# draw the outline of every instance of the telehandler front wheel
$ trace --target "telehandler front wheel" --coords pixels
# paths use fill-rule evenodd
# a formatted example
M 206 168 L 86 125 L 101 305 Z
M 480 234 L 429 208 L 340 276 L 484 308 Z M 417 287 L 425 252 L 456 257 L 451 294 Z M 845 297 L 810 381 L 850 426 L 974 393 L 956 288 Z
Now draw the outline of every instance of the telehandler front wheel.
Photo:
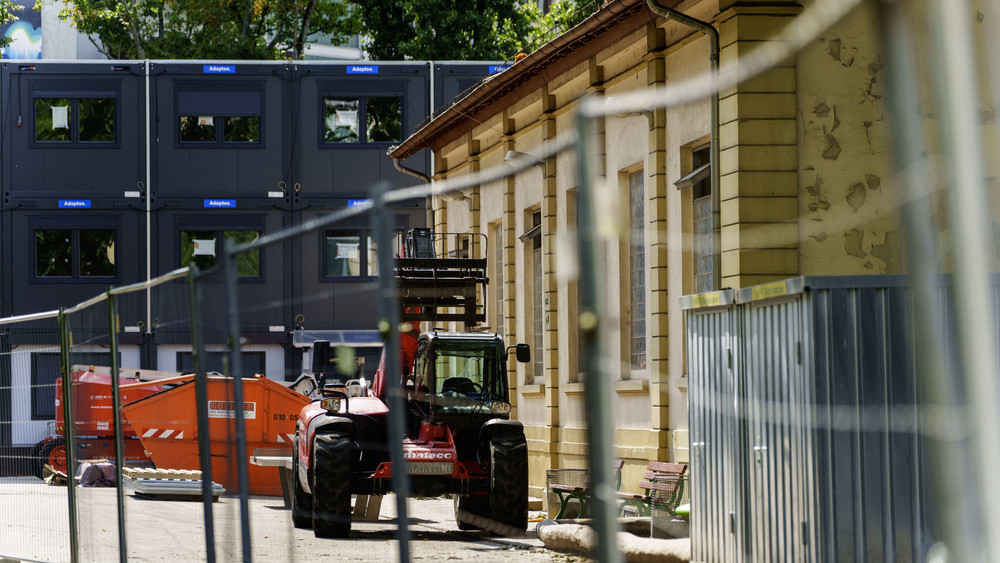
M 313 452 L 314 458 L 312 496 L 313 513 L 312 524 L 316 537 L 325 538 L 345 538 L 349 536 L 351 525 L 351 500 L 350 485 L 352 473 L 351 462 L 351 441 L 349 437 L 336 433 L 315 436 Z

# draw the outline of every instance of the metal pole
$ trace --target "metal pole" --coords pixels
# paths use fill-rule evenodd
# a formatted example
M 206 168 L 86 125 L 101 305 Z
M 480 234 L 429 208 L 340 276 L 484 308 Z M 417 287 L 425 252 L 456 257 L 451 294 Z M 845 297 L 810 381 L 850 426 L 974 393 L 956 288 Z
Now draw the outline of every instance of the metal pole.
M 934 61 L 935 80 L 941 100 L 939 127 L 948 175 L 948 201 L 950 225 L 953 236 L 950 249 L 955 257 L 955 284 L 953 288 L 957 332 L 956 339 L 961 365 L 960 371 L 968 393 L 968 436 L 971 440 L 969 461 L 972 469 L 973 482 L 965 482 L 976 501 L 974 522 L 981 541 L 971 553 L 977 560 L 1000 561 L 1000 538 L 995 532 L 1000 526 L 1000 484 L 993 475 L 1000 462 L 1000 416 L 995 405 L 1000 392 L 997 384 L 996 333 L 991 316 L 985 313 L 991 306 L 988 266 L 992 252 L 987 236 L 991 232 L 986 212 L 988 208 L 982 135 L 977 94 L 979 87 L 974 66 L 977 57 L 972 47 L 972 10 L 964 3 L 929 0 L 927 13 L 937 47 L 930 50 L 941 57 Z
M 948 546 L 954 561 L 970 561 L 978 559 L 970 549 L 979 541 L 974 509 L 977 500 L 968 486 L 973 481 L 965 464 L 955 465 L 954 460 L 971 458 L 967 439 L 960 436 L 965 423 L 959 420 L 962 401 L 958 375 L 944 360 L 942 327 L 947 326 L 938 307 L 940 286 L 936 279 L 935 266 L 938 260 L 937 244 L 933 231 L 930 176 L 925 160 L 926 150 L 922 143 L 921 120 L 917 92 L 913 87 L 916 83 L 912 53 L 916 43 L 900 3 L 894 0 L 883 0 L 878 3 L 885 52 L 892 63 L 887 66 L 887 96 L 896 182 L 905 195 L 901 210 L 907 241 L 906 248 L 914 294 L 913 320 L 917 373 L 919 378 L 921 411 L 926 413 L 931 406 L 949 414 L 944 426 L 949 431 L 925 434 L 929 472 L 928 479 L 936 512 L 941 515 L 935 534 Z
M 584 390 L 585 408 L 588 415 L 587 435 L 588 443 L 588 461 L 594 494 L 589 505 L 597 533 L 596 560 L 605 563 L 616 563 L 621 560 L 616 541 L 618 526 L 615 511 L 612 462 L 614 456 L 613 439 L 613 423 L 610 413 L 610 398 L 614 395 L 610 385 L 610 370 L 601 326 L 607 319 L 604 294 L 606 269 L 602 258 L 605 241 L 601 240 L 596 222 L 595 181 L 600 175 L 598 168 L 599 159 L 594 155 L 593 139 L 598 138 L 597 120 L 582 109 L 577 116 L 578 141 L 577 157 L 579 184 L 579 257 L 582 294 L 582 310 L 578 317 L 585 349 L 584 374 Z
M 145 170 L 144 203 L 145 211 L 144 216 L 145 220 L 146 272 L 146 281 L 149 282 L 152 278 L 152 239 L 151 218 L 152 214 L 151 201 L 152 194 L 151 185 L 151 164 L 152 160 L 151 153 L 151 109 L 150 92 L 151 62 L 147 59 L 144 64 L 145 70 Z M 152 317 L 151 292 L 148 287 L 145 292 L 146 298 L 146 325 L 149 331 L 153 330 Z
M 121 411 L 117 333 L 118 335 L 118 322 L 116 308 L 116 300 L 109 290 L 107 294 L 109 351 L 110 355 L 110 372 L 112 388 L 112 408 L 114 429 L 116 485 L 118 524 L 119 560 L 123 563 L 127 562 L 127 552 L 125 522 L 125 496 L 123 484 L 123 467 L 125 462 L 123 438 L 121 430 Z
M 395 270 L 392 239 L 392 220 L 390 210 L 384 199 L 390 188 L 389 183 L 383 182 L 376 187 L 373 199 L 374 204 L 374 222 L 379 271 L 379 292 L 377 301 L 378 327 L 384 341 L 386 364 L 386 381 L 388 392 L 390 457 L 393 464 L 393 486 L 396 496 L 397 522 L 397 536 L 400 562 L 410 562 L 409 547 L 410 538 L 406 504 L 409 494 L 409 479 L 406 469 L 403 447 L 405 428 L 403 391 L 399 376 L 401 372 L 399 348 L 399 335 L 400 313 L 396 297 Z
M 77 510 L 75 487 L 75 446 L 73 422 L 72 388 L 70 358 L 70 341 L 71 337 L 67 319 L 62 307 L 59 312 L 58 321 L 59 325 L 62 381 L 62 392 L 65 445 L 66 449 L 67 493 L 69 508 L 69 522 L 71 563 L 77 563 L 79 559 L 79 548 Z
M 206 550 L 206 563 L 214 563 L 216 559 L 214 536 L 213 497 L 212 484 L 211 455 L 207 400 L 207 378 L 202 360 L 204 349 L 203 335 L 198 323 L 201 300 L 201 285 L 196 281 L 197 266 L 193 265 L 188 275 L 192 344 L 192 357 L 195 373 L 196 414 L 198 429 L 199 453 L 202 481 L 202 496 Z
M 241 374 L 239 306 L 238 299 L 238 277 L 236 255 L 233 251 L 234 245 L 233 241 L 227 238 L 224 242 L 224 247 L 222 267 L 225 282 L 228 326 L 229 332 L 228 344 L 230 355 L 230 376 L 233 384 L 234 398 L 236 450 L 235 454 L 240 504 L 243 561 L 250 563 L 252 559 L 250 539 L 248 462 L 245 427 L 243 386 Z

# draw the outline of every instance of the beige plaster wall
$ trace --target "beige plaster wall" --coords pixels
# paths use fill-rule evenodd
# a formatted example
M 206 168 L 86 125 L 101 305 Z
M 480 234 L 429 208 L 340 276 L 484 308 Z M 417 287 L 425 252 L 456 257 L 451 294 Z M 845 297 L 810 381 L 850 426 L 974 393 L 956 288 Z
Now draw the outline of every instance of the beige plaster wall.
M 828 275 L 901 273 L 903 265 L 903 237 L 899 194 L 890 187 L 888 149 L 889 124 L 885 100 L 886 69 L 877 36 L 872 27 L 873 15 L 869 9 L 861 8 L 812 44 L 798 59 L 799 145 L 799 206 L 800 268 L 803 275 Z

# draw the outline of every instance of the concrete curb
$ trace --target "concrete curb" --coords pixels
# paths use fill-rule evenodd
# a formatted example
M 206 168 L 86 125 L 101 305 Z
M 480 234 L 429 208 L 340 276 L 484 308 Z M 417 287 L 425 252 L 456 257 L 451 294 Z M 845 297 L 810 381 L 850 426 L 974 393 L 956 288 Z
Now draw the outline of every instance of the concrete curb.
M 642 538 L 627 532 L 618 532 L 617 545 L 626 563 L 689 563 L 691 550 L 689 538 L 665 539 Z M 588 556 L 593 553 L 596 542 L 596 533 L 588 526 L 580 524 L 563 523 L 552 520 L 547 520 L 537 524 L 536 529 L 538 537 L 548 549 Z

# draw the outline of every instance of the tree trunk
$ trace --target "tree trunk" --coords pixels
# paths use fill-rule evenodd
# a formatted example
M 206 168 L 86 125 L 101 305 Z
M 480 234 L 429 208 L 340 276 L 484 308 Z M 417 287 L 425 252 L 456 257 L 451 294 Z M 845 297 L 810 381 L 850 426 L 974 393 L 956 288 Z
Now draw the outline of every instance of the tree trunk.
M 294 59 L 301 59 L 304 55 L 304 45 L 308 36 L 311 18 L 311 16 L 317 4 L 318 0 L 310 0 L 303 15 L 300 31 L 294 43 Z
M 141 39 L 136 24 L 136 7 L 135 2 L 129 2 L 128 7 L 129 19 L 128 24 L 130 33 L 131 33 L 136 50 L 136 58 L 141 59 L 145 59 L 145 54 Z

